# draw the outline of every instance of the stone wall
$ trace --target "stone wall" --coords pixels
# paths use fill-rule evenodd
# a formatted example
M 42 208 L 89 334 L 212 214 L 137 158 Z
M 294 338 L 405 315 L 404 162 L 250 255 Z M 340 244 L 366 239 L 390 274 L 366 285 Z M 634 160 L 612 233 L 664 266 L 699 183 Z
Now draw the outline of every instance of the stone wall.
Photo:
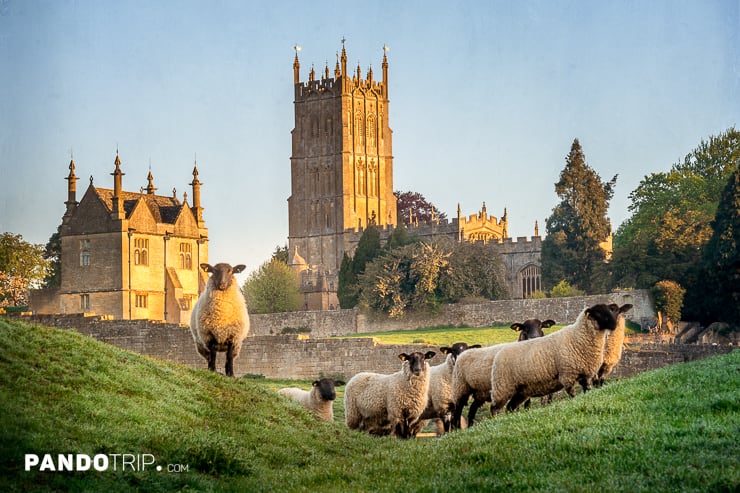
M 346 310 L 297 312 L 257 315 L 249 315 L 254 335 L 280 335 L 284 328 L 305 328 L 312 337 L 322 337 L 413 329 L 446 325 L 457 326 L 482 327 L 519 322 L 532 318 L 553 319 L 559 324 L 567 324 L 573 322 L 584 308 L 600 303 L 634 304 L 633 309 L 627 315 L 630 320 L 645 327 L 654 323 L 655 314 L 648 290 L 625 290 L 602 295 L 560 298 L 503 300 L 471 304 L 455 304 L 443 306 L 441 312 L 435 315 L 423 315 L 411 314 L 401 319 L 390 319 L 384 316 L 365 314 L 356 309 Z
M 392 373 L 400 368 L 399 353 L 432 350 L 438 353 L 432 361 L 432 365 L 440 364 L 443 359 L 438 347 L 419 344 L 399 345 L 380 344 L 372 338 L 331 339 L 292 334 L 275 336 L 251 336 L 244 341 L 241 354 L 235 361 L 235 375 L 255 374 L 274 379 L 313 379 L 323 375 L 348 378 L 361 371 Z M 206 369 L 206 361 L 197 353 L 189 328 L 161 322 L 114 320 L 80 316 L 39 316 L 21 317 L 25 321 L 71 329 L 118 347 L 165 360 L 173 361 L 195 368 Z M 624 377 L 647 370 L 731 351 L 735 345 L 681 345 L 660 343 L 660 339 L 639 336 L 627 339 L 627 349 L 612 376 Z M 223 371 L 226 355 L 219 353 L 216 367 Z

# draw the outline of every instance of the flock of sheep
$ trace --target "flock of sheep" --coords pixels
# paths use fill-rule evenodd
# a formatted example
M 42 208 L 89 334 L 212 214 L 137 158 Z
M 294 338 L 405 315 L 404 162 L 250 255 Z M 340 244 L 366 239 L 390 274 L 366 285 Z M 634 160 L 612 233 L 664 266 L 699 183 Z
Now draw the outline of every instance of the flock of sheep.
M 416 436 L 431 420 L 435 421 L 438 435 L 474 424 L 476 411 L 486 402 L 491 402 L 491 411 L 494 415 L 504 410 L 513 411 L 523 404 L 527 407 L 532 397 L 541 397 L 546 403 L 556 391 L 563 389 L 573 398 L 578 384 L 586 392 L 593 385 L 600 386 L 621 358 L 625 327 L 625 314 L 633 305 L 597 304 L 582 311 L 574 323 L 546 336 L 541 329 L 555 325 L 554 321 L 533 319 L 511 325 L 519 334 L 518 341 L 485 347 L 462 342 L 439 348 L 446 358 L 440 365 L 430 367 L 428 361 L 435 356 L 435 351 L 400 353 L 401 369 L 390 375 L 367 372 L 356 373 L 346 384 L 344 396 L 345 422 L 349 428 L 373 434 L 409 438 Z M 190 328 L 198 351 L 207 361 L 209 370 L 215 371 L 216 352 L 226 352 L 226 376 L 233 376 L 233 363 L 249 330 L 249 320 L 245 303 L 234 276 L 245 267 L 220 263 L 213 266 L 201 263 L 201 268 L 211 274 L 205 289 L 193 309 Z M 345 385 L 344 381 L 322 378 L 313 382 L 310 390 L 291 388 L 280 389 L 277 393 L 293 399 L 325 420 L 332 421 L 336 386 Z M 472 395 L 472 400 L 466 422 L 461 413 Z

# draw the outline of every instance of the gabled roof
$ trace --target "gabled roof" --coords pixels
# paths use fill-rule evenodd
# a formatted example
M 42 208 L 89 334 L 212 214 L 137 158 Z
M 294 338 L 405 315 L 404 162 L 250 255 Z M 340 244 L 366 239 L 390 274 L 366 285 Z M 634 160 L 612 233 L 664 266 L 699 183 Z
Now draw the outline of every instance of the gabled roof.
M 182 209 L 183 205 L 176 197 L 122 191 L 121 196 L 123 203 L 126 219 L 130 218 L 132 212 L 138 203 L 142 201 L 147 205 L 156 221 L 160 223 L 174 224 Z M 112 200 L 114 191 L 110 189 L 95 187 L 95 191 L 110 213 L 113 209 Z

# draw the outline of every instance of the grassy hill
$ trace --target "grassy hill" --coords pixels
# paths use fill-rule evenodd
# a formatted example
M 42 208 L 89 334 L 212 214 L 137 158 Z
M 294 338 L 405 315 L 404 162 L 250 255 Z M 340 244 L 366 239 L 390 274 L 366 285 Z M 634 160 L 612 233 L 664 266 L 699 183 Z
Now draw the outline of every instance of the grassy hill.
M 368 436 L 347 430 L 342 421 L 324 423 L 273 393 L 275 383 L 252 379 L 232 379 L 123 351 L 73 332 L 0 320 L 0 451 L 0 491 L 450 491 L 538 490 L 557 491 L 738 491 L 740 483 L 740 352 L 650 372 L 549 406 L 495 417 L 473 428 L 442 437 L 406 441 Z M 58 454 L 104 455 L 110 459 L 107 471 L 24 471 L 25 454 L 50 455 L 56 464 Z M 154 464 L 113 470 L 113 459 L 120 460 L 121 454 L 151 458 Z

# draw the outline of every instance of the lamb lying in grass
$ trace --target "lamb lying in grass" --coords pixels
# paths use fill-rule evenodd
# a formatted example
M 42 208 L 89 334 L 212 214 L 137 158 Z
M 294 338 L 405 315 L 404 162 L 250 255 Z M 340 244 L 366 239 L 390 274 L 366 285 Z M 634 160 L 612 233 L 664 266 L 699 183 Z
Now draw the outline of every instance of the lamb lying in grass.
M 279 394 L 290 398 L 296 401 L 306 408 L 316 413 L 318 416 L 327 421 L 334 421 L 333 406 L 333 402 L 336 398 L 336 392 L 335 387 L 344 385 L 343 381 L 330 378 L 321 378 L 312 382 L 312 388 L 308 391 L 298 388 L 283 388 L 278 390 Z

